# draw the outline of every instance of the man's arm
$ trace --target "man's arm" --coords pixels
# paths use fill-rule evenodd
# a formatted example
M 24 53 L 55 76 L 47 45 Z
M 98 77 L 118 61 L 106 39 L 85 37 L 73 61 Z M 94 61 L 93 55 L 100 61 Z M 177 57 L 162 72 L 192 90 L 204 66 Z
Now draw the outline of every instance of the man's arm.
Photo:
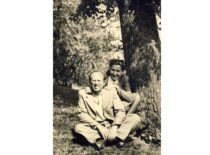
M 113 91 L 113 105 L 115 116 L 115 117 L 112 124 L 114 127 L 114 125 L 118 126 L 121 125 L 121 124 L 125 117 L 125 108 L 120 99 L 116 91 Z
M 115 86 L 116 89 L 120 97 L 124 100 L 128 102 L 132 102 L 133 100 L 131 96 L 131 92 L 127 92 L 118 86 Z
M 111 141 L 114 140 L 117 135 L 117 130 L 118 128 L 121 124 L 125 117 L 125 111 L 124 106 L 121 101 L 115 89 L 114 88 L 113 95 L 113 105 L 115 106 L 113 106 L 115 114 L 115 117 L 112 124 L 111 129 L 110 127 L 109 131 L 107 135 L 107 139 Z
M 132 102 L 133 100 L 131 96 L 132 93 L 131 92 L 129 81 L 129 79 L 127 75 L 123 74 L 121 78 L 119 80 L 119 85 L 121 86 L 116 86 L 117 91 L 120 97 L 124 100 L 128 102 Z

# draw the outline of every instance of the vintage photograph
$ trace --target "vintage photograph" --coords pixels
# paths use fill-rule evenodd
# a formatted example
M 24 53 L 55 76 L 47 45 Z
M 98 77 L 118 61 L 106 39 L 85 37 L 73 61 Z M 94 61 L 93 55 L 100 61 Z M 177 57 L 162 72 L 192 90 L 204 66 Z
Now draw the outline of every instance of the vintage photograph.
M 54 0 L 53 3 L 53 155 L 90 155 L 94 154 L 115 155 L 121 154 L 132 155 L 161 155 L 161 33 L 161 0 Z

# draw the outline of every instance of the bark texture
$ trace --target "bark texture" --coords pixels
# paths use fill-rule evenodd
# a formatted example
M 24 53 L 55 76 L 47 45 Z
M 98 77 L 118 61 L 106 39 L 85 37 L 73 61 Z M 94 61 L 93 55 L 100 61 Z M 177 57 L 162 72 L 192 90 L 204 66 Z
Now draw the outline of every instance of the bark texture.
M 118 3 L 120 18 L 121 27 L 123 44 L 124 54 L 127 72 L 130 78 L 130 82 L 133 92 L 144 86 L 149 86 L 153 80 L 160 80 L 160 41 L 158 33 L 158 29 L 156 20 L 155 11 L 151 3 L 147 3 L 146 1 L 142 0 L 122 0 L 124 1 L 119 0 Z

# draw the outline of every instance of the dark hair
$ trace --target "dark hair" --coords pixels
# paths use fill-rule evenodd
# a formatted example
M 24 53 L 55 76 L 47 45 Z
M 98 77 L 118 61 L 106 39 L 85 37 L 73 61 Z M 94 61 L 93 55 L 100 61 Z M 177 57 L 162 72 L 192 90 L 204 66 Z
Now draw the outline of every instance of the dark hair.
M 123 72 L 125 69 L 125 64 L 123 60 L 117 59 L 111 59 L 109 65 L 110 69 L 112 65 L 120 65 Z

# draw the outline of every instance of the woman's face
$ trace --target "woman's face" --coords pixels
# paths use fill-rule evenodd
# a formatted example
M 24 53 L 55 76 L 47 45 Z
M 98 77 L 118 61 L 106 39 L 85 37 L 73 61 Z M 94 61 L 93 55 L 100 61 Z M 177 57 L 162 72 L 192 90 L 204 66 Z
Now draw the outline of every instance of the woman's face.
M 115 81 L 119 79 L 119 78 L 123 73 L 122 69 L 120 65 L 112 65 L 110 68 L 110 76 L 113 81 Z

